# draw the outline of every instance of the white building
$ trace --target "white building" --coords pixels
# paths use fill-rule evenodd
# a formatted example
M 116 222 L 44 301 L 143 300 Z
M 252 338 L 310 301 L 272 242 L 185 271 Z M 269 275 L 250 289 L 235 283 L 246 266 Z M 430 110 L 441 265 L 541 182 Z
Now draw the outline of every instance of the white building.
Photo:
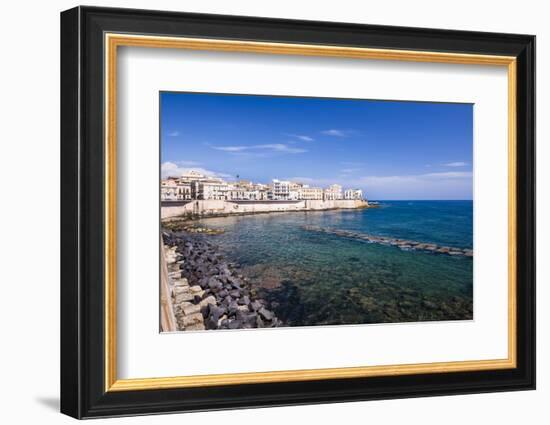
M 290 196 L 290 181 L 282 181 L 277 179 L 273 179 L 271 189 L 267 197 L 272 200 L 289 200 Z
M 311 187 L 298 182 L 292 182 L 283 180 L 273 179 L 271 184 L 254 183 L 247 180 L 241 180 L 229 183 L 218 177 L 203 174 L 192 169 L 179 177 L 169 177 L 161 181 L 161 201 L 207 200 L 224 200 L 229 201 L 234 200 L 263 201 L 268 200 L 287 201 L 310 200 L 363 200 L 363 195 L 361 189 L 346 189 L 343 193 L 341 185 L 334 184 L 324 189 L 317 187 Z
M 323 199 L 326 200 L 339 200 L 343 199 L 342 186 L 337 184 L 333 184 L 324 190 L 323 195 Z
M 362 190 L 360 189 L 346 189 L 344 193 L 344 199 L 349 200 L 362 200 L 363 198 Z

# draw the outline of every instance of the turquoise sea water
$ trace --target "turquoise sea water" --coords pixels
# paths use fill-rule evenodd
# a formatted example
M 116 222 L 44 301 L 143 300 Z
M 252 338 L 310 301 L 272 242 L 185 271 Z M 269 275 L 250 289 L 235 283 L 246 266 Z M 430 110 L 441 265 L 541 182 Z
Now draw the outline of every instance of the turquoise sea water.
M 210 238 L 229 259 L 238 263 L 259 295 L 270 302 L 277 315 L 288 326 L 398 322 L 434 320 L 472 320 L 473 258 L 455 257 L 416 251 L 404 251 L 392 246 L 386 246 L 332 234 L 308 231 L 303 226 L 314 226 L 431 243 L 450 247 L 473 248 L 472 201 L 380 201 L 380 208 L 357 210 L 339 210 L 315 212 L 277 213 L 202 219 L 201 223 L 209 227 L 225 229 L 225 233 Z

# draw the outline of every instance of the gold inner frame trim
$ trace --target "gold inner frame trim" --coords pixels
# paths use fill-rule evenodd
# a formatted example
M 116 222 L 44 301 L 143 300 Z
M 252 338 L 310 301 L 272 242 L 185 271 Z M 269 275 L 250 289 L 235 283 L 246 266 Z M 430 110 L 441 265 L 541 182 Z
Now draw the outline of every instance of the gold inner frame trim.
M 126 391 L 264 383 L 404 375 L 423 373 L 440 373 L 505 369 L 515 368 L 517 364 L 516 341 L 517 322 L 516 277 L 517 246 L 516 205 L 517 201 L 516 176 L 516 92 L 517 80 L 516 57 L 472 54 L 331 46 L 209 39 L 169 37 L 105 33 L 105 53 L 105 213 L 105 372 L 104 377 L 105 391 Z M 463 361 L 352 367 L 261 372 L 125 379 L 118 379 L 116 369 L 117 356 L 116 295 L 116 231 L 116 202 L 117 70 L 117 50 L 119 46 L 237 52 L 269 54 L 312 56 L 417 62 L 505 66 L 508 74 L 508 356 L 504 359 Z

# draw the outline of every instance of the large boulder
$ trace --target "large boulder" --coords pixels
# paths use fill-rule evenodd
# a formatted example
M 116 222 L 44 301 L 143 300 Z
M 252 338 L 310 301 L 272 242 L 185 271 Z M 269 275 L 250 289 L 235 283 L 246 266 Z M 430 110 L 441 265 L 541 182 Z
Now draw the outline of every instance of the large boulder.
M 244 296 L 238 300 L 238 303 L 242 305 L 246 305 L 250 304 L 250 298 L 246 295 Z
M 264 319 L 268 321 L 272 320 L 275 317 L 273 312 L 272 312 L 268 310 L 264 307 L 262 307 L 258 312 L 262 317 Z
M 223 285 L 222 284 L 216 277 L 211 277 L 208 281 L 208 287 L 213 290 L 217 290 L 221 289 Z

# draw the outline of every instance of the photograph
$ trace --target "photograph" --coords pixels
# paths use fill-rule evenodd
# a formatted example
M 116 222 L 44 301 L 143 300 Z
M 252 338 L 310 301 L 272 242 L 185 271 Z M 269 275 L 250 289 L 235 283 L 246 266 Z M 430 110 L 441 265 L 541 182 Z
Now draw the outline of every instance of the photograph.
M 171 330 L 161 324 L 161 331 L 187 331 L 469 320 L 473 320 L 473 104 L 176 92 L 160 92 L 160 139 L 161 295 L 175 319 Z
M 473 15 L 468 7 L 429 18 L 415 8 L 389 7 L 387 15 L 336 4 L 328 14 L 297 4 L 258 16 L 258 8 L 188 6 L 183 9 L 89 6 L 64 7 L 58 20 L 50 22 L 55 13 L 35 13 L 43 47 L 26 56 L 18 50 L 15 71 L 35 95 L 33 99 L 50 104 L 59 97 L 60 108 L 40 108 L 32 127 L 60 136 L 60 150 L 39 138 L 35 149 L 27 143 L 10 143 L 22 153 L 5 156 L 13 166 L 6 181 L 22 174 L 29 179 L 51 174 L 59 188 L 60 200 L 50 214 L 57 226 L 41 226 L 45 232 L 58 231 L 60 262 L 39 250 L 37 270 L 59 271 L 60 291 L 39 284 L 30 300 L 58 313 L 42 326 L 43 343 L 59 341 L 45 361 L 25 363 L 38 367 L 34 416 L 43 418 L 46 409 L 79 419 L 167 414 L 163 419 L 178 422 L 180 412 L 230 421 L 234 409 L 251 409 L 234 417 L 290 408 L 294 412 L 267 420 L 279 423 L 303 411 L 308 420 L 318 412 L 331 424 L 369 402 L 369 418 L 390 423 L 425 417 L 425 396 L 438 419 L 452 411 L 457 423 L 467 423 L 479 408 L 498 413 L 505 423 L 522 421 L 526 410 L 540 416 L 540 401 L 549 395 L 537 388 L 538 316 L 537 276 L 536 249 L 536 80 L 537 32 L 548 32 L 541 14 L 528 9 L 500 10 L 498 23 L 490 17 L 494 7 Z M 20 233 L 36 211 L 20 207 L 9 223 L 21 248 L 11 249 L 21 261 L 13 280 L 19 283 L 38 239 Z M 18 336 L 48 314 L 21 314 L 20 285 L 13 286 L 9 327 Z M 19 140 L 29 123 L 29 109 L 20 84 L 13 84 L 14 108 L 24 113 L 7 140 Z M 44 67 L 45 78 L 29 78 L 24 71 L 59 55 L 58 67 Z M 21 160 L 37 157 L 44 172 L 21 173 Z M 25 397 L 14 404 L 13 415 L 32 412 Z M 413 400 L 408 409 L 394 408 L 402 399 Z M 8 386 L 19 389 L 23 369 Z M 33 336 L 26 351 L 34 353 L 37 340 Z M 510 391 L 523 391 L 519 405 Z M 9 183 L 15 194 L 25 185 Z M 521 11 L 537 19 L 517 19 Z M 339 411 L 330 416 L 331 402 Z

